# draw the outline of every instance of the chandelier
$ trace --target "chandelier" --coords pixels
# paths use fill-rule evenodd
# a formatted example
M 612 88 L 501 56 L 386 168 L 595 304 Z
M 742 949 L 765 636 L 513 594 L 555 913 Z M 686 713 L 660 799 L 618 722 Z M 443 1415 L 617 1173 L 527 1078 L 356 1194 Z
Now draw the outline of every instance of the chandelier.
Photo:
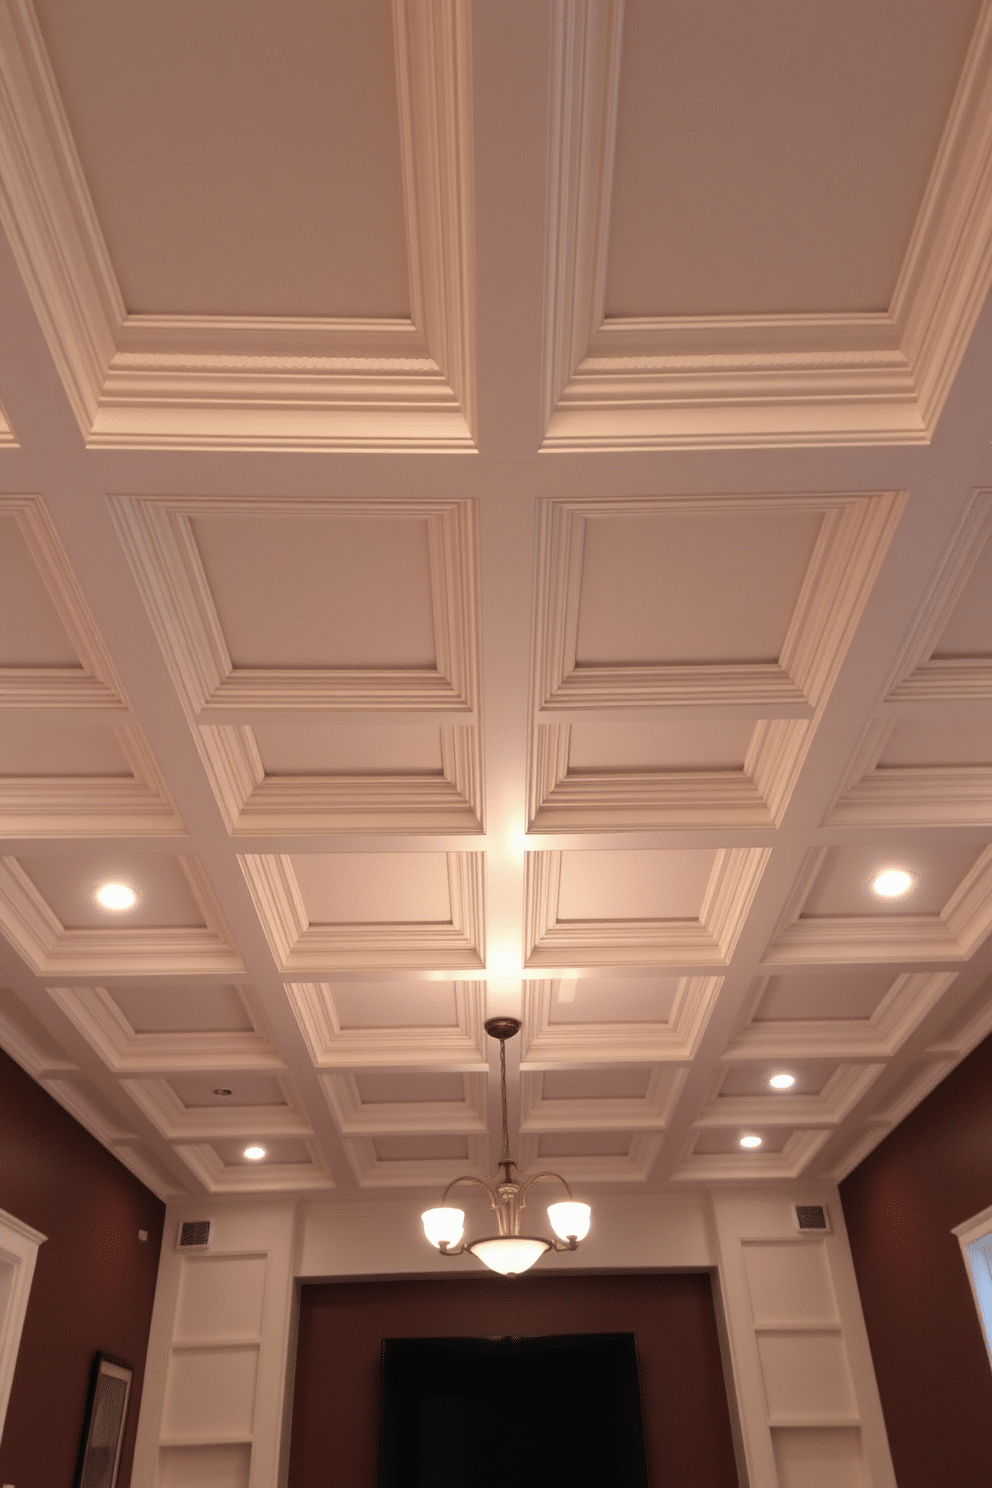
M 484 1023 L 486 1033 L 500 1043 L 500 1078 L 502 1121 L 502 1156 L 497 1165 L 503 1176 L 487 1181 L 471 1175 L 457 1176 L 445 1189 L 440 1206 L 423 1212 L 422 1219 L 425 1235 L 443 1256 L 456 1256 L 468 1250 L 492 1270 L 506 1276 L 517 1276 L 530 1268 L 548 1250 L 575 1250 L 590 1228 L 590 1205 L 573 1201 L 568 1182 L 555 1172 L 538 1172 L 521 1181 L 513 1175 L 517 1166 L 509 1153 L 506 1077 L 506 1041 L 520 1031 L 520 1021 L 510 1017 L 495 1017 Z M 464 1243 L 464 1211 L 447 1204 L 449 1194 L 457 1185 L 473 1185 L 483 1189 L 496 1216 L 498 1234 Z M 547 1212 L 556 1239 L 520 1234 L 521 1217 L 532 1185 L 544 1180 L 558 1182 L 564 1189 L 568 1199 L 549 1206 Z

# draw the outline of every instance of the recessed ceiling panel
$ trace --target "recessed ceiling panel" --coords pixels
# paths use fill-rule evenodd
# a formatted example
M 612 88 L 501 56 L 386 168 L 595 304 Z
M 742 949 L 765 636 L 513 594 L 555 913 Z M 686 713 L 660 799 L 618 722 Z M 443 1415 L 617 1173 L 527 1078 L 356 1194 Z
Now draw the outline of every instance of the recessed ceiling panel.
M 970 766 L 987 766 L 992 764 L 992 726 L 987 718 L 963 713 L 951 718 L 922 716 L 902 719 L 895 726 L 878 760 L 879 767 Z
M 542 1134 L 538 1140 L 538 1156 L 543 1159 L 583 1157 L 626 1157 L 630 1151 L 632 1134 L 628 1132 L 573 1132 Z
M 183 1106 L 189 1109 L 217 1109 L 258 1106 L 271 1107 L 286 1107 L 286 1100 L 277 1078 L 268 1075 L 239 1073 L 230 1077 L 206 1076 L 173 1076 L 167 1081 Z
M 396 773 L 440 774 L 442 767 L 440 729 L 426 726 L 373 726 L 349 725 L 316 727 L 311 725 L 269 724 L 254 725 L 254 737 L 267 776 Z M 0 750 L 3 737 L 0 732 Z
M 166 6 L 135 5 L 128 0 L 37 0 L 37 12 L 78 151 L 128 312 L 177 315 L 383 317 L 408 316 L 410 307 L 393 40 L 389 0 L 284 0 L 276 7 L 263 0 L 174 0 Z
M 679 512 L 595 520 L 586 522 L 576 658 L 579 665 L 696 664 L 735 662 L 770 662 L 777 661 L 822 522 L 822 513 L 791 510 L 732 512 L 722 509 L 711 514 Z
M 176 859 L 151 855 L 127 856 L 116 853 L 75 857 L 19 857 L 18 862 L 66 928 L 127 929 L 170 926 L 185 927 L 205 925 L 203 914 Z M 98 888 L 107 882 L 125 884 L 139 896 L 132 910 L 111 912 L 98 905 L 94 896 Z
M 465 1080 L 461 1074 L 441 1072 L 361 1072 L 355 1075 L 355 1081 L 361 1102 L 365 1104 L 380 1104 L 438 1102 L 461 1102 L 465 1100 Z
M 450 1134 L 431 1134 L 420 1136 L 380 1136 L 375 1138 L 373 1143 L 376 1159 L 380 1162 L 432 1161 L 439 1160 L 461 1160 L 467 1163 L 469 1159 L 468 1141 L 464 1136 Z
M 845 971 L 821 975 L 799 976 L 775 976 L 770 978 L 751 1021 L 756 1023 L 837 1020 L 869 1020 L 893 985 L 892 973 Z
M 606 919 L 611 920 L 638 919 L 653 920 L 698 918 L 716 857 L 713 851 L 696 849 L 680 851 L 624 851 L 563 852 L 557 921 Z
M 620 980 L 593 978 L 556 983 L 551 1005 L 551 1020 L 552 1024 L 569 1023 L 641 1023 L 664 1022 L 669 1019 L 679 988 L 679 979 L 674 977 L 632 978 Z
M 785 1059 L 775 1063 L 765 1062 L 753 1065 L 734 1065 L 726 1071 L 721 1083 L 717 1100 L 736 1097 L 772 1097 L 786 1101 L 791 1097 L 820 1095 L 836 1068 L 836 1063 L 803 1059 Z M 782 1074 L 791 1074 L 796 1082 L 785 1090 L 777 1090 L 768 1083 L 773 1077 Z
M 239 1140 L 214 1140 L 209 1144 L 225 1167 L 245 1167 L 262 1172 L 265 1165 L 284 1164 L 312 1165 L 312 1158 L 304 1142 L 287 1138 L 264 1138 L 257 1144 L 264 1148 L 265 1156 L 261 1160 L 245 1157 L 245 1149 L 253 1142 L 249 1131 L 244 1138 Z
M 839 0 L 827 6 L 798 6 L 791 0 L 762 0 L 758 3 L 626 0 L 606 296 L 607 316 L 715 316 L 886 310 L 889 304 L 980 7 L 977 0 Z
M 454 985 L 449 981 L 433 981 L 334 983 L 333 1002 L 341 1029 L 438 1027 L 451 1028 L 457 1026 Z
M 109 994 L 136 1033 L 253 1032 L 253 1025 L 240 995 L 234 986 L 208 986 L 168 986 L 115 987 L 109 990 Z
M 708 1129 L 698 1133 L 693 1150 L 696 1154 L 737 1154 L 744 1160 L 758 1156 L 763 1153 L 781 1153 L 792 1135 L 790 1130 L 771 1127 L 735 1127 L 731 1129 Z M 744 1149 L 740 1144 L 741 1135 L 753 1134 L 762 1137 L 760 1148 Z
M 43 667 L 80 667 L 79 658 L 63 626 L 16 520 L 9 516 L 0 516 L 0 666 Z
M 830 849 L 802 909 L 802 918 L 857 915 L 938 915 L 983 850 L 979 845 L 941 842 L 928 842 L 881 848 L 852 845 Z M 908 892 L 898 898 L 885 898 L 873 892 L 871 885 L 877 875 L 886 868 L 901 868 L 913 875 L 913 883 Z
M 445 923 L 451 920 L 446 854 L 440 853 L 295 854 L 292 863 L 310 924 L 403 922 Z
M 98 776 L 127 778 L 132 773 L 113 731 L 108 728 L 72 726 L 49 718 L 28 717 L 21 719 L 8 716 L 0 725 L 0 775 L 40 777 Z
M 204 517 L 191 523 L 231 659 L 236 667 L 328 668 L 349 667 L 429 667 L 435 664 L 427 522 L 346 519 L 342 518 L 240 518 Z
M 988 600 L 992 590 L 992 541 L 984 547 L 942 631 L 933 654 L 935 658 L 971 657 L 992 655 L 992 606 Z
M 618 1066 L 610 1069 L 564 1070 L 546 1071 L 543 1075 L 541 1094 L 544 1101 L 569 1100 L 645 1099 L 652 1071 L 648 1067 Z
M 741 769 L 754 728 L 753 721 L 739 719 L 683 720 L 667 723 L 576 723 L 570 727 L 568 772 L 624 770 L 664 771 L 719 770 Z

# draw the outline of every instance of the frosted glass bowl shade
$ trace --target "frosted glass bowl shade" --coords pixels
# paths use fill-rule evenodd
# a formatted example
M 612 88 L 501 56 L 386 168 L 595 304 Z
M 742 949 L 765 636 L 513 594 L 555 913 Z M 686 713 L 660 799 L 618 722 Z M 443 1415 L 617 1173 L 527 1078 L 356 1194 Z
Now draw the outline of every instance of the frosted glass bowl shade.
M 425 1211 L 421 1217 L 426 1237 L 435 1248 L 446 1242 L 452 1248 L 460 1242 L 464 1227 L 464 1211 L 450 1206 L 444 1206 Z
M 468 1249 L 489 1268 L 505 1276 L 516 1276 L 528 1270 L 551 1246 L 551 1241 L 529 1237 L 507 1236 L 483 1239 L 469 1244 Z
M 579 1242 L 587 1235 L 590 1227 L 591 1209 L 588 1204 L 569 1201 L 562 1201 L 548 1207 L 548 1216 L 555 1234 L 562 1240 L 574 1239 Z

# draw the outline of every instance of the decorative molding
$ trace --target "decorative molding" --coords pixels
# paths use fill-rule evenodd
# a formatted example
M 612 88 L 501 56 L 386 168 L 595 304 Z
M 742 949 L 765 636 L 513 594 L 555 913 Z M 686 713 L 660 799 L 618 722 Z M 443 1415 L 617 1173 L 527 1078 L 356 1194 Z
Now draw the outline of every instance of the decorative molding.
M 356 1078 L 350 1071 L 322 1074 L 320 1081 L 331 1113 L 343 1137 L 402 1134 L 487 1133 L 488 1078 L 484 1073 L 463 1073 L 463 1099 L 436 1101 L 397 1101 L 370 1103 L 362 1102 Z
M 284 1104 L 247 1106 L 228 1103 L 221 1107 L 186 1107 L 167 1078 L 122 1079 L 122 1087 L 163 1138 L 171 1142 L 189 1142 L 260 1137 L 309 1137 L 313 1135 L 312 1127 L 298 1103 L 286 1079 L 278 1079 L 286 1100 Z
M 645 1095 L 640 1097 L 545 1099 L 543 1095 L 544 1071 L 522 1069 L 520 1077 L 521 1133 L 624 1130 L 632 1132 L 662 1130 L 668 1125 L 685 1081 L 688 1070 L 670 1064 L 652 1069 Z
M 906 642 L 895 663 L 885 690 L 889 703 L 992 700 L 992 657 L 932 657 L 941 635 L 992 533 L 992 490 L 974 491 L 924 598 Z
M 195 858 L 180 857 L 176 859 L 205 920 L 204 926 L 129 928 L 65 928 L 15 857 L 0 859 L 0 931 L 36 975 L 126 975 L 241 974 L 245 969 L 232 941 L 201 865 Z
M 982 853 L 938 915 L 876 915 L 797 918 L 780 930 L 764 955 L 765 966 L 833 965 L 881 962 L 929 961 L 960 962 L 967 961 L 992 929 L 992 846 Z M 807 874 L 803 887 L 809 888 L 811 881 Z M 817 864 L 819 854 L 813 853 L 810 859 Z
M 923 767 L 885 767 L 872 770 L 842 796 L 825 822 L 825 826 L 925 826 L 929 827 L 992 826 L 992 766 L 927 766 Z
M 4 1279 L 0 1291 L 0 1435 L 2 1435 L 39 1247 L 47 1237 L 4 1210 L 0 1210 L 0 1278 Z
M 150 1076 L 205 1071 L 282 1073 L 286 1068 L 283 1058 L 263 1029 L 264 1025 L 254 997 L 246 987 L 237 990 L 253 1024 L 254 1031 L 204 1032 L 136 1032 L 106 987 L 97 986 L 65 986 L 48 988 L 53 1001 L 114 1074 Z
M 474 501 L 397 499 L 358 501 L 297 498 L 108 498 L 111 513 L 177 689 L 190 715 L 214 723 L 235 712 L 360 711 L 474 713 L 478 706 L 480 633 L 477 517 Z M 433 668 L 237 668 L 232 664 L 195 539 L 193 517 L 212 517 L 418 520 L 427 524 L 436 661 Z
M 902 444 L 928 443 L 992 280 L 992 8 L 983 7 L 889 309 L 883 312 L 788 315 L 605 318 L 604 307 L 620 72 L 622 0 L 594 0 L 580 7 L 558 0 L 553 11 L 553 90 L 550 129 L 551 226 L 546 270 L 545 389 L 545 451 Z
M 178 1143 L 173 1150 L 194 1176 L 210 1194 L 235 1193 L 304 1192 L 335 1187 L 316 1141 L 309 1140 L 304 1143 L 309 1157 L 308 1163 L 287 1163 L 269 1162 L 252 1166 L 226 1165 L 210 1143 Z
M 752 993 L 745 1021 L 722 1057 L 729 1062 L 785 1058 L 890 1059 L 910 1036 L 939 1004 L 957 977 L 954 972 L 914 972 L 897 975 L 869 1019 L 823 1019 L 777 1020 L 759 1023 L 750 1021 L 767 987 L 769 977 L 759 979 Z
M 394 39 L 412 313 L 409 319 L 279 318 L 129 314 L 124 304 L 30 0 L 5 0 L 0 7 L 0 215 L 87 447 L 261 450 L 474 451 L 474 276 L 470 10 L 467 0 L 441 0 L 426 8 L 412 0 L 393 0 Z
M 518 1146 L 521 1173 L 525 1176 L 530 1171 L 552 1169 L 573 1184 L 608 1182 L 645 1182 L 649 1176 L 657 1158 L 663 1138 L 661 1132 L 641 1130 L 632 1132 L 627 1153 L 621 1156 L 542 1156 L 539 1151 L 540 1137 L 535 1133 L 521 1134 Z
M 120 1144 L 114 1148 L 112 1155 L 160 1199 L 164 1202 L 182 1196 L 185 1191 L 172 1175 L 168 1174 L 141 1149 L 125 1144 Z
M 535 626 L 534 716 L 559 710 L 733 706 L 767 716 L 809 713 L 822 705 L 836 677 L 905 504 L 905 491 L 868 494 L 829 494 L 794 497 L 763 496 L 653 497 L 541 501 L 537 540 L 539 582 Z M 588 521 L 675 513 L 714 514 L 730 511 L 823 512 L 822 524 L 778 660 L 771 663 L 630 665 L 578 665 L 577 654 L 585 527 Z
M 558 920 L 561 852 L 532 852 L 525 855 L 525 965 L 529 967 L 572 967 L 606 965 L 726 966 L 745 921 L 771 849 L 760 848 L 718 849 L 698 919 L 647 919 Z
M 0 449 L 13 449 L 21 447 L 19 443 L 5 408 L 0 403 Z M 2 1431 L 2 1411 L 0 1411 L 0 1431 Z
M 232 836 L 302 836 L 332 833 L 418 835 L 481 834 L 483 806 L 481 747 L 477 728 L 441 727 L 441 773 L 405 773 L 266 776 L 251 728 L 245 725 L 203 725 L 199 730 L 200 753 Z
M 342 1143 L 351 1166 L 360 1187 L 421 1187 L 442 1188 L 454 1178 L 466 1173 L 484 1179 L 488 1172 L 488 1137 L 476 1134 L 467 1136 L 468 1157 L 459 1159 L 416 1159 L 383 1161 L 378 1159 L 372 1136 L 345 1137 Z
M 671 1176 L 671 1182 L 709 1183 L 714 1182 L 772 1181 L 778 1179 L 795 1179 L 801 1177 L 831 1135 L 831 1129 L 799 1130 L 792 1133 L 781 1152 L 773 1153 L 760 1151 L 719 1154 L 695 1153 L 694 1146 L 702 1132 L 693 1132 L 688 1150 Z
M 957 1061 L 953 1059 L 938 1059 L 916 1067 L 916 1073 L 904 1086 L 898 1095 L 883 1105 L 881 1109 L 873 1114 L 873 1120 L 885 1124 L 890 1130 L 899 1124 L 955 1068 Z
M 34 495 L 0 495 L 0 515 L 14 519 L 79 661 L 78 667 L 17 666 L 0 667 L 0 707 L 43 709 L 52 708 L 127 711 L 123 687 L 72 566 L 59 533 L 42 498 Z M 2 117 L 2 80 L 0 76 L 0 121 Z M 4 24 L 0 12 L 0 39 Z M 0 158 L 4 150 L 0 137 Z
M 333 998 L 333 983 L 289 983 L 284 987 L 314 1065 L 321 1069 L 402 1068 L 488 1072 L 489 1067 L 483 1027 L 485 988 L 481 982 L 454 982 L 455 1020 L 454 1025 L 405 1025 L 393 1027 L 342 1027 Z
M 653 1022 L 552 1022 L 554 982 L 525 979 L 523 986 L 521 1073 L 553 1067 L 596 1066 L 615 1064 L 687 1063 L 694 1059 L 724 979 L 717 976 L 681 977 L 668 1020 Z
M 816 1095 L 779 1094 L 723 1096 L 719 1089 L 728 1074 L 727 1069 L 720 1070 L 714 1080 L 709 1098 L 694 1123 L 696 1129 L 738 1128 L 742 1123 L 770 1127 L 834 1127 L 847 1117 L 872 1086 L 885 1067 L 882 1063 L 841 1066 L 835 1070 L 820 1093 Z
M 135 1133 L 127 1128 L 119 1118 L 115 1119 L 100 1107 L 86 1092 L 89 1082 L 84 1083 L 63 1079 L 45 1079 L 43 1083 L 44 1088 L 70 1115 L 105 1147 L 112 1148 L 119 1142 L 136 1141 Z
M 185 835 L 184 827 L 142 732 L 133 726 L 113 729 L 132 772 L 130 776 L 0 776 L 0 836 L 8 838 L 65 838 L 123 836 L 155 837 Z
M 77 1066 L 60 1053 L 50 1052 L 56 1046 L 47 1033 L 36 1021 L 28 1009 L 19 1004 L 13 992 L 3 988 L 0 992 L 0 1047 L 40 1084 L 46 1074 L 66 1075 L 79 1073 Z M 35 1033 L 23 1025 L 25 1019 L 34 1025 Z
M 450 922 L 389 922 L 310 924 L 289 856 L 243 855 L 239 860 L 265 934 L 280 972 L 307 973 L 353 968 L 414 969 L 482 969 L 484 965 L 484 853 L 446 853 L 451 911 Z

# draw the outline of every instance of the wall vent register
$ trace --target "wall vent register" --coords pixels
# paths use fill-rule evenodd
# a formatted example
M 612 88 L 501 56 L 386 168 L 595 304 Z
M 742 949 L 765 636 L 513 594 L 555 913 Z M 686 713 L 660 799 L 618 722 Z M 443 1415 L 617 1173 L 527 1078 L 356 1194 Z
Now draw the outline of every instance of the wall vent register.
M 204 1220 L 186 1221 L 181 1224 L 178 1232 L 177 1249 L 184 1251 L 204 1251 L 210 1247 L 213 1229 L 213 1219 Z
M 817 1204 L 797 1204 L 793 1206 L 796 1228 L 802 1233 L 830 1233 L 831 1229 L 829 1215 L 826 1206 Z

